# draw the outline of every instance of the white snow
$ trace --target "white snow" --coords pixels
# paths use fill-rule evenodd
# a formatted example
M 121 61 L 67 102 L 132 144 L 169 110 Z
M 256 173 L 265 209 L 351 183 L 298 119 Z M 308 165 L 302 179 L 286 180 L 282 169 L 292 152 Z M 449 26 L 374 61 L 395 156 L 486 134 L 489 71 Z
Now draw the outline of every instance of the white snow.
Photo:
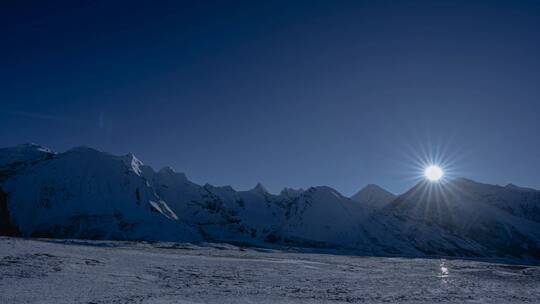
M 259 183 L 249 191 L 237 191 L 229 186 L 218 187 L 207 184 L 202 186 L 192 182 L 183 174 L 166 167 L 156 172 L 132 155 L 116 156 L 86 147 L 75 148 L 63 153 L 55 154 L 38 145 L 23 145 L 0 150 L 0 188 L 0 233 L 17 228 L 22 236 L 69 238 L 170 241 L 194 241 L 199 240 L 229 242 L 237 244 L 295 246 L 341 249 L 353 249 L 356 253 L 376 255 L 440 255 L 501 257 L 528 261 L 540 259 L 540 191 L 510 185 L 505 187 L 483 184 L 464 179 L 458 179 L 438 186 L 439 190 L 419 184 L 406 193 L 397 197 L 376 185 L 369 185 L 349 199 L 328 186 L 311 187 L 305 190 L 285 188 L 279 195 L 271 194 Z
M 17 226 L 23 236 L 38 235 L 52 236 L 109 239 L 158 239 L 177 240 L 200 239 L 199 235 L 194 229 L 176 221 L 176 215 L 139 174 L 142 163 L 132 156 L 127 157 L 131 160 L 126 163 L 126 157 L 117 157 L 85 147 L 78 147 L 26 168 L 2 184 L 2 188 L 8 195 L 9 214 L 11 223 Z
M 0 303 L 20 304 L 127 303 L 207 303 L 212 304 L 253 303 L 486 303 L 536 303 L 540 297 L 540 267 L 483 262 L 470 260 L 387 258 L 307 253 L 287 251 L 244 249 L 229 245 L 211 244 L 202 247 L 188 244 L 172 243 L 139 243 L 104 241 L 31 240 L 0 237 Z

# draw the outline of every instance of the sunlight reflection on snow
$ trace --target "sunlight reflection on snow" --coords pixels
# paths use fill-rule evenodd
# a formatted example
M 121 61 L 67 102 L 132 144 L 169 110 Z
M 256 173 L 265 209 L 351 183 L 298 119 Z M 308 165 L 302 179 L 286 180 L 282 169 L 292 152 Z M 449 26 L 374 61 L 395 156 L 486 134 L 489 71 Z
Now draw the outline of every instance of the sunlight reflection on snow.
M 437 277 L 444 278 L 448 277 L 449 273 L 449 271 L 445 264 L 444 259 L 440 264 L 440 275 Z

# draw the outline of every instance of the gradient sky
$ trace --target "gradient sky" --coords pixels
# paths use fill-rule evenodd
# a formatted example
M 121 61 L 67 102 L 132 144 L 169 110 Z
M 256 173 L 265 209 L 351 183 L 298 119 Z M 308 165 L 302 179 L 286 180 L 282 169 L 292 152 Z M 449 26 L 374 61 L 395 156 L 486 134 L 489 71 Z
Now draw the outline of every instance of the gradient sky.
M 367 183 L 376 183 L 394 192 L 402 192 L 414 184 L 419 169 L 414 161 L 436 153 L 453 162 L 449 168 L 454 176 L 463 176 L 485 182 L 503 184 L 511 183 L 540 189 L 540 1 L 245 1 L 143 1 L 35 1 L 2 1 L 0 5 L 0 147 L 33 141 L 61 152 L 80 144 L 117 154 L 132 152 L 155 169 L 168 165 L 198 183 L 229 184 L 239 190 L 251 188 L 260 180 L 272 193 L 284 188 L 329 185 L 349 196 Z

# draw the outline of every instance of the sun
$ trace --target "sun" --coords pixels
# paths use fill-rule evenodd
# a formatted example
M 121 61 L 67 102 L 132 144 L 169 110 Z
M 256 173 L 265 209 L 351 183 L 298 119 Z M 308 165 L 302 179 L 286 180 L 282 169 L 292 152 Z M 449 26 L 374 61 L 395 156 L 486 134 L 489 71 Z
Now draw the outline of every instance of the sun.
M 427 167 L 426 167 L 424 171 L 424 174 L 426 178 L 430 181 L 434 182 L 438 181 L 443 177 L 444 173 L 444 172 L 441 167 L 440 167 L 436 165 L 431 165 Z

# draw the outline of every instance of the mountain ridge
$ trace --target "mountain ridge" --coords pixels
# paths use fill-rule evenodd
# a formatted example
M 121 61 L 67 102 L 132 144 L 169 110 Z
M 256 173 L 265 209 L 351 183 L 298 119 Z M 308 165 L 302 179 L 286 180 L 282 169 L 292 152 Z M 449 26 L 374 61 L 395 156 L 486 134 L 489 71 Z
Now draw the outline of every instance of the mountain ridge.
M 77 147 L 59 154 L 38 145 L 20 145 L 15 147 L 0 149 L 0 216 L 0 234 L 17 234 L 23 236 L 43 236 L 64 238 L 190 241 L 216 241 L 270 245 L 353 249 L 361 254 L 426 256 L 433 255 L 494 257 L 509 257 L 515 259 L 540 259 L 540 191 L 514 186 L 501 186 L 485 184 L 462 178 L 440 183 L 419 182 L 406 192 L 397 196 L 374 184 L 369 184 L 350 198 L 327 186 L 320 186 L 303 189 L 284 188 L 279 194 L 271 194 L 259 182 L 252 190 L 238 191 L 229 186 L 199 185 L 190 181 L 184 173 L 179 173 L 168 167 L 155 171 L 130 153 L 123 156 L 117 156 L 87 147 Z

